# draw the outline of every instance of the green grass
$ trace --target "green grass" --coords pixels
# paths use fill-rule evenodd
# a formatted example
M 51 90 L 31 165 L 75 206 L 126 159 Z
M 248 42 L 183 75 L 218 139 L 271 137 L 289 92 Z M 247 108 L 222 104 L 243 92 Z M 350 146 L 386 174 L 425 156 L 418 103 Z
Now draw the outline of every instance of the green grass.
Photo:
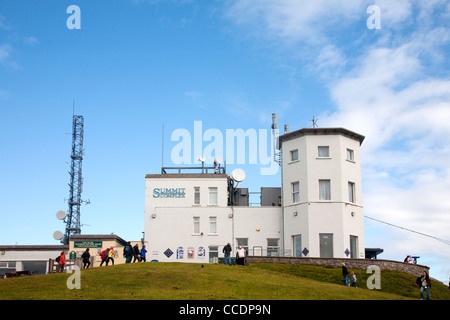
M 365 286 L 366 275 L 364 270 L 356 270 L 359 288 L 346 287 L 340 284 L 341 272 L 340 268 L 329 268 L 316 266 L 273 264 L 253 264 L 244 267 L 207 264 L 202 268 L 200 264 L 177 263 L 142 263 L 140 264 L 127 264 L 81 270 L 81 289 L 68 289 L 66 283 L 70 275 L 66 273 L 8 279 L 0 280 L 0 299 L 53 300 L 136 300 L 140 299 L 153 300 L 324 300 L 398 300 L 419 298 L 419 290 L 415 282 L 415 276 L 394 272 L 381 271 L 381 290 L 368 290 Z M 443 284 L 433 283 L 431 294 L 432 299 L 450 300 L 450 293 Z

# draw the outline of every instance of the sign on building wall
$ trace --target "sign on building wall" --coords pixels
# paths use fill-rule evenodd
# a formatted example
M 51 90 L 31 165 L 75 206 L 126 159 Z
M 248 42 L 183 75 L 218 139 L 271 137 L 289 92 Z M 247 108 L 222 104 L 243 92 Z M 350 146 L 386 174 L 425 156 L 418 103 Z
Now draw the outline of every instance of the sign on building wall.
M 185 189 L 187 188 L 154 188 L 153 191 L 153 198 L 185 198 Z
M 102 241 L 74 241 L 74 248 L 102 248 Z

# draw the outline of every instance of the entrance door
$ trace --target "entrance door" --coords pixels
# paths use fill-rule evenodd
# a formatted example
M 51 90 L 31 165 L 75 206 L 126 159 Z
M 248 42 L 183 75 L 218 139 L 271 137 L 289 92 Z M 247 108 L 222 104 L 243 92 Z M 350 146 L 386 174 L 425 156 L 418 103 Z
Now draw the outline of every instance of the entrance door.
M 350 236 L 350 252 L 351 258 L 358 258 L 358 237 L 356 236 Z
M 293 238 L 293 245 L 294 257 L 302 257 L 302 248 L 301 239 L 301 235 L 294 235 Z
M 323 258 L 333 258 L 333 234 L 319 234 L 320 240 L 320 257 Z

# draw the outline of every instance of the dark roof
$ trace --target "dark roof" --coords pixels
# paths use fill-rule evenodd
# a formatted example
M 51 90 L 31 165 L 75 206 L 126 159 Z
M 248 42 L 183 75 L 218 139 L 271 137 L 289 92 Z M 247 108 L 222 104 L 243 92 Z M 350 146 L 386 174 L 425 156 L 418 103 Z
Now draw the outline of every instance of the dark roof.
M 365 138 L 364 136 L 344 128 L 305 128 L 299 130 L 284 134 L 279 137 L 279 141 L 280 145 L 285 141 L 291 140 L 296 138 L 308 135 L 336 135 L 338 134 L 359 141 L 360 145 L 361 145 Z
M 67 245 L 0 245 L 0 251 L 28 251 L 32 250 L 33 251 L 63 251 L 63 250 L 67 251 L 70 247 Z

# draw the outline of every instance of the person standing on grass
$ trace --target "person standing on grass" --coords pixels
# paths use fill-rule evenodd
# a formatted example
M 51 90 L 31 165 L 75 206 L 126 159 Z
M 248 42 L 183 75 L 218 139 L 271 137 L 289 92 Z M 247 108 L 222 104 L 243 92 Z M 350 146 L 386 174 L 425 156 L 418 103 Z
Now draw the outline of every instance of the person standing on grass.
M 90 264 L 91 264 L 90 261 L 90 257 L 89 248 L 87 248 L 84 253 L 83 253 L 81 257 L 82 257 L 83 265 L 83 269 L 88 268 L 89 268 Z
M 144 248 L 147 246 L 143 245 L 140 251 L 140 261 L 146 262 L 146 254 L 147 250 Z
M 124 249 L 123 254 L 126 259 L 126 262 L 124 263 L 130 263 L 133 253 L 133 249 L 130 242 L 129 242 L 125 245 Z
M 357 279 L 355 274 L 352 270 L 351 275 L 351 285 L 352 287 L 356 287 L 356 283 Z
M 348 271 L 346 265 L 345 267 L 345 263 L 342 263 L 342 275 L 343 275 L 342 279 L 343 285 L 348 286 L 349 286 L 350 282 Z
M 140 262 L 140 251 L 138 247 L 138 244 L 134 244 L 136 245 L 133 248 L 133 258 L 134 256 L 133 263 L 135 263 L 137 259 L 138 262 Z
M 421 300 L 424 300 L 424 293 L 422 292 L 426 291 L 427 296 L 427 300 L 431 300 L 430 299 L 429 291 L 431 287 L 431 284 L 428 273 L 425 271 L 423 271 L 423 273 L 421 277 L 420 278 L 420 292 Z
M 226 265 L 230 265 L 231 267 L 231 261 L 230 254 L 232 250 L 230 243 L 226 243 L 228 244 L 223 248 L 224 258 L 224 264 Z
M 58 263 L 59 271 L 59 272 L 63 272 L 64 270 L 65 265 L 66 261 L 65 257 L 65 253 L 63 250 L 60 255 Z
M 236 256 L 237 260 L 237 264 L 244 266 L 245 264 L 245 250 L 242 245 L 241 245 L 237 251 L 237 255 Z

